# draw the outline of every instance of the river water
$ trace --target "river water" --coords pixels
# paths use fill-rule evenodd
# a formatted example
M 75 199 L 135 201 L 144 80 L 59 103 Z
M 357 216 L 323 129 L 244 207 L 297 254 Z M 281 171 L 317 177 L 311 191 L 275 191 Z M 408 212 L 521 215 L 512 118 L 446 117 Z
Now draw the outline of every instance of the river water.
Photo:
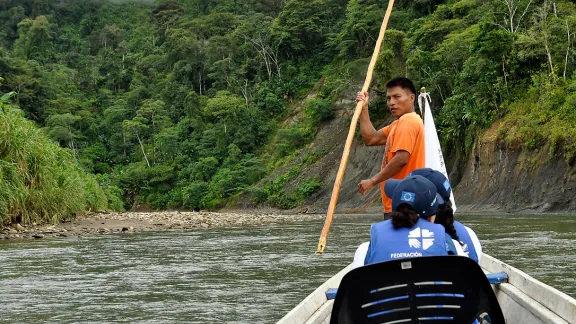
M 226 228 L 192 231 L 105 235 L 93 237 L 11 241 L 0 242 L 0 323 L 253 323 L 274 323 L 318 286 L 350 262 L 357 245 L 369 239 L 369 227 L 379 216 L 339 216 L 334 220 L 324 255 L 314 255 L 323 221 L 311 221 L 243 228 Z M 531 215 L 473 216 L 465 215 L 457 218 L 477 232 L 485 252 L 514 266 L 576 298 L 576 217 L 559 215 Z

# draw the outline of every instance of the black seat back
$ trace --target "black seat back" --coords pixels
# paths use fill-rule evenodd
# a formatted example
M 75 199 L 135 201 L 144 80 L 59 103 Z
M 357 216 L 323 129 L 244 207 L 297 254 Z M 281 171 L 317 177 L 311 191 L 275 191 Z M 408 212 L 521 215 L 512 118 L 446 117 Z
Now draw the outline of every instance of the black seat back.
M 489 315 L 492 324 L 505 324 L 501 309 L 489 282 L 479 265 L 470 258 L 457 256 L 433 256 L 389 261 L 369 265 L 354 269 L 345 275 L 338 289 L 332 312 L 330 324 L 366 323 L 425 323 L 438 324 L 445 323 L 458 324 L 473 323 L 477 317 Z

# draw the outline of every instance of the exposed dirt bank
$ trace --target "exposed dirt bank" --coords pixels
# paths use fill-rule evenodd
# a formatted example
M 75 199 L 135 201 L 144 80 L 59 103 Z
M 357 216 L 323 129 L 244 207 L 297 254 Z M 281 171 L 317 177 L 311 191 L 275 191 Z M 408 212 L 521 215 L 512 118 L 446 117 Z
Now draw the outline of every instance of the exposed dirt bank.
M 524 213 L 559 212 L 576 212 L 576 166 L 568 164 L 561 153 L 551 154 L 547 146 L 528 151 L 517 148 L 510 148 L 498 141 L 496 134 L 500 124 L 496 123 L 489 128 L 473 149 L 471 156 L 464 168 L 462 179 L 455 189 L 457 200 L 461 205 L 466 206 L 465 211 L 494 211 Z

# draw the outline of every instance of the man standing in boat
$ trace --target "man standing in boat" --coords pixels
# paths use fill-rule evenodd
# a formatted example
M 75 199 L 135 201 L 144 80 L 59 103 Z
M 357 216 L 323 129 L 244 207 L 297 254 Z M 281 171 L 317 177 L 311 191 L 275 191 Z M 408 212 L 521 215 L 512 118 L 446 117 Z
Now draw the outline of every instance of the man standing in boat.
M 368 109 L 369 96 L 367 92 L 357 94 L 356 102 L 363 101 L 363 107 L 360 116 L 360 125 L 362 137 L 365 144 L 369 146 L 384 146 L 384 155 L 380 172 L 369 179 L 363 180 L 358 184 L 358 191 L 363 195 L 380 183 L 381 194 L 384 211 L 384 219 L 388 219 L 392 211 L 391 199 L 384 193 L 384 186 L 387 179 L 403 179 L 410 174 L 413 170 L 425 167 L 425 152 L 424 129 L 422 120 L 415 110 L 416 89 L 412 81 L 408 78 L 400 77 L 391 80 L 386 83 L 386 89 L 387 105 L 391 113 L 397 120 L 379 130 L 375 129 L 370 119 Z

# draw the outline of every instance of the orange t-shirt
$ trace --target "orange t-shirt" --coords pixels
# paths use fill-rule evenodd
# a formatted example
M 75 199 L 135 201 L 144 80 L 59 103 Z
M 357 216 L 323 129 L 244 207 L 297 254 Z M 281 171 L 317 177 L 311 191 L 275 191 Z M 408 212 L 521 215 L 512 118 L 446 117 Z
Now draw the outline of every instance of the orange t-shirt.
M 406 113 L 397 120 L 382 129 L 387 138 L 382 165 L 383 170 L 387 164 L 395 155 L 397 151 L 402 150 L 406 151 L 411 154 L 408 163 L 396 174 L 391 178 L 396 179 L 402 179 L 409 175 L 413 170 L 425 167 L 425 152 L 424 129 L 422 119 L 415 113 Z M 384 191 L 385 180 L 380 185 L 383 206 L 386 213 L 392 212 L 392 205 L 391 198 L 387 197 Z

